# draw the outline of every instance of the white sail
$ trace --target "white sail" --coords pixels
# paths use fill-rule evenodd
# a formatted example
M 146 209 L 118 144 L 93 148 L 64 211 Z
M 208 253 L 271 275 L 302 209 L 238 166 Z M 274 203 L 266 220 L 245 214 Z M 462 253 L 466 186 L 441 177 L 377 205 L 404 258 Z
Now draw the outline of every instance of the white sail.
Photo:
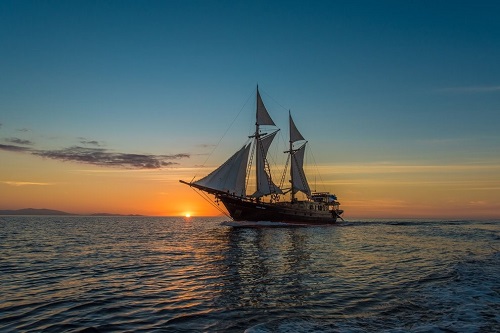
M 256 140 L 256 179 L 257 191 L 251 196 L 257 197 L 261 197 L 273 193 L 282 193 L 281 189 L 273 183 L 270 177 L 266 171 L 266 158 L 268 150 L 274 138 L 278 131 L 276 131 L 264 137 Z
M 291 114 L 289 114 L 290 133 L 290 141 L 293 143 L 297 141 L 305 140 L 304 138 L 298 130 L 291 116 Z
M 275 126 L 274 122 L 270 116 L 261 98 L 259 91 L 257 89 L 257 110 L 256 121 L 258 125 L 270 125 Z
M 293 149 L 293 143 L 305 140 L 301 133 L 298 130 L 290 114 L 289 113 L 290 135 L 290 143 L 291 165 L 292 194 L 296 194 L 299 190 L 309 196 L 312 195 L 304 172 L 303 165 L 305 152 L 306 142 L 301 147 L 297 149 Z
M 224 164 L 205 177 L 193 183 L 195 184 L 212 189 L 230 193 L 239 196 L 245 196 L 246 194 L 245 188 L 246 180 L 246 172 L 249 152 L 250 150 L 250 143 L 249 145 L 244 146 L 227 160 Z
M 305 149 L 306 143 L 297 150 L 292 153 L 291 157 L 291 161 L 292 185 L 292 189 L 294 193 L 301 191 L 310 197 L 311 191 L 308 184 L 303 168 Z

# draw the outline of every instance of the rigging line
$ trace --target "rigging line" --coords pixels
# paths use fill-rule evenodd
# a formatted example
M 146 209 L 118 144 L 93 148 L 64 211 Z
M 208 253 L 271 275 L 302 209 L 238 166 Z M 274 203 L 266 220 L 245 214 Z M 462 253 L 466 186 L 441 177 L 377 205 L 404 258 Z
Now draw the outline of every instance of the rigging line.
M 259 92 L 264 93 L 264 95 L 265 95 L 270 98 L 277 104 L 282 108 L 287 111 L 289 111 L 289 108 L 286 108 L 282 105 L 275 99 L 265 91 L 264 91 L 261 89 L 259 89 Z
M 269 189 L 275 188 L 275 185 L 272 180 L 272 176 L 270 167 L 269 162 L 266 156 L 268 152 L 265 155 L 263 147 L 262 140 L 258 140 L 257 144 L 261 145 L 260 146 L 261 157 L 264 163 L 264 167 L 265 175 L 266 176 Z M 273 194 L 273 193 L 277 194 L 276 192 L 272 192 L 268 194 Z M 278 130 L 276 132 L 280 130 L 278 128 Z M 266 138 L 269 137 L 268 135 Z
M 254 153 L 256 148 L 256 144 L 253 144 L 252 147 L 249 163 L 248 162 L 246 173 L 245 188 L 245 192 L 248 188 L 248 186 L 250 178 L 250 174 L 253 161 Z
M 321 174 L 319 171 L 319 167 L 315 159 L 312 148 L 312 145 L 309 145 L 309 150 L 308 148 L 309 153 L 311 156 L 313 160 L 314 165 L 316 168 L 316 174 L 319 176 L 320 180 L 320 185 L 322 188 L 324 192 L 325 190 L 325 183 L 322 178 Z
M 282 156 L 280 152 L 280 151 L 284 150 L 283 151 L 287 149 L 287 143 L 283 134 L 281 130 L 278 130 L 278 132 L 277 139 L 273 141 L 273 145 L 272 143 L 270 150 L 272 147 L 272 154 L 267 153 L 269 154 L 268 155 L 274 164 L 276 166 L 281 165 L 278 163 L 280 163 L 285 159 L 281 158 L 281 159 L 277 156 Z
M 214 202 L 208 198 L 208 195 L 204 193 L 200 193 L 200 191 L 199 191 L 194 188 L 192 188 L 195 193 L 196 193 L 202 197 L 203 199 L 209 203 L 215 208 L 228 217 L 231 218 L 227 213 L 218 206 L 214 204 Z
M 284 185 L 285 179 L 287 175 L 288 164 L 290 159 L 290 155 L 288 155 L 284 168 L 283 173 L 281 178 L 279 187 L 282 189 L 284 189 Z
M 239 116 L 248 103 L 250 99 L 253 95 L 251 94 L 247 99 L 236 116 L 232 121 L 229 126 L 218 141 L 217 143 L 210 153 L 207 157 L 205 161 L 203 162 L 202 166 L 203 168 L 209 159 L 213 154 L 225 136 L 228 132 Z M 195 175 L 192 180 L 196 179 L 196 175 Z
M 269 149 L 267 155 L 265 159 L 269 165 L 269 175 L 272 177 L 271 171 L 274 171 L 273 174 L 276 175 L 276 170 L 278 170 L 279 162 L 277 157 L 278 157 L 279 146 L 280 136 L 278 136 L 277 141 L 278 141 L 276 144 L 272 144 Z M 278 132 L 278 134 L 281 134 L 281 130 L 279 129 L 275 132 Z M 271 169 L 270 165 L 271 166 L 272 164 L 273 168 Z M 276 142 L 276 141 L 273 141 L 273 143 Z

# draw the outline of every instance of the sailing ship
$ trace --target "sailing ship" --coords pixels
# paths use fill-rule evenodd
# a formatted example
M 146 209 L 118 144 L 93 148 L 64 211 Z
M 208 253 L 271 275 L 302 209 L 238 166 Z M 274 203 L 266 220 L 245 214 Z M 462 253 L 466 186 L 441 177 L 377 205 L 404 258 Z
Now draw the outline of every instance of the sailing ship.
M 266 108 L 257 87 L 256 100 L 256 114 L 255 133 L 249 137 L 250 142 L 244 145 L 223 164 L 206 176 L 198 180 L 189 182 L 180 180 L 181 183 L 188 185 L 203 192 L 214 196 L 216 202 L 222 202 L 233 221 L 259 221 L 280 222 L 302 224 L 331 224 L 342 218 L 343 212 L 335 194 L 327 192 L 312 192 L 304 171 L 304 158 L 307 141 L 298 130 L 289 111 L 289 143 L 288 150 L 284 152 L 288 155 L 280 185 L 276 185 L 271 176 L 270 167 L 267 158 L 267 153 L 274 138 L 279 131 Z M 255 168 L 256 191 L 251 194 L 247 193 L 248 181 L 252 163 L 255 156 Z M 283 184 L 287 173 L 290 177 L 288 187 Z M 299 200 L 298 195 L 301 191 L 303 199 Z M 286 198 L 289 193 L 289 199 Z

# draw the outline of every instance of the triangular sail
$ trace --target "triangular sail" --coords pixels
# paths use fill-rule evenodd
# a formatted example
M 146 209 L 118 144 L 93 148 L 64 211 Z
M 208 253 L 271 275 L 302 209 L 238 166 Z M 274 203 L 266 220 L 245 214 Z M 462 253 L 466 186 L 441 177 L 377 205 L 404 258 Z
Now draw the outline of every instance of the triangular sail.
M 274 138 L 278 131 L 276 131 L 264 137 L 255 140 L 256 146 L 256 179 L 257 191 L 251 196 L 257 197 L 261 197 L 273 193 L 282 193 L 281 189 L 272 182 L 271 178 L 266 171 L 266 158 L 268 150 Z
M 304 193 L 308 196 L 312 195 L 303 169 L 304 156 L 305 154 L 305 149 L 306 143 L 297 150 L 292 153 L 291 158 L 292 156 L 291 162 L 292 160 L 291 166 L 292 180 L 292 191 L 295 193 L 299 191 Z
M 305 140 L 304 138 L 298 130 L 291 116 L 291 114 L 289 114 L 290 132 L 290 141 L 293 143 L 297 141 L 304 140 Z
M 256 121 L 258 125 L 270 125 L 275 126 L 274 122 L 270 116 L 262 100 L 259 92 L 257 88 L 257 110 Z
M 234 195 L 241 196 L 245 196 L 246 192 L 245 188 L 246 182 L 246 172 L 248 159 L 250 148 L 250 144 L 247 144 L 233 155 L 223 164 L 221 166 L 205 177 L 193 183 L 195 184 L 219 191 L 227 192 Z

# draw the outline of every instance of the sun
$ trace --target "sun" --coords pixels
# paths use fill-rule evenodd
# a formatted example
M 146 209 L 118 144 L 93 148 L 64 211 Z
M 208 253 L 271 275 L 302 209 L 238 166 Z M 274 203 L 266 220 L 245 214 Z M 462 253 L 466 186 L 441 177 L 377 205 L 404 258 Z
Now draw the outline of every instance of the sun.
M 185 213 L 185 217 L 187 218 L 191 217 L 191 214 L 189 213 Z

